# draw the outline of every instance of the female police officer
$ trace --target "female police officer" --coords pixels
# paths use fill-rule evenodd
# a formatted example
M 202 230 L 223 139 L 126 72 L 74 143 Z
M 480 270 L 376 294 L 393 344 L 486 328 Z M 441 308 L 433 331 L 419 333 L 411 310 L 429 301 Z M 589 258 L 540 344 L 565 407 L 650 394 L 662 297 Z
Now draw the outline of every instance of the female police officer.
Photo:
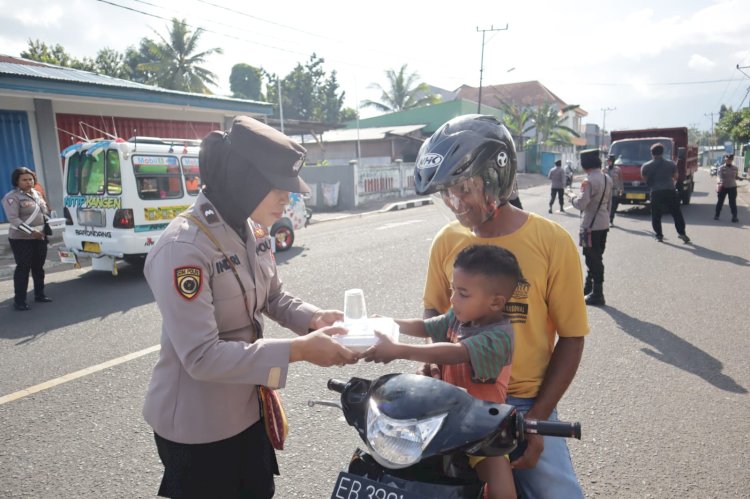
M 340 311 L 321 310 L 285 292 L 277 273 L 267 228 L 281 217 L 290 192 L 304 192 L 308 189 L 298 174 L 306 150 L 281 133 L 244 115 L 235 119 L 230 132 L 212 132 L 202 142 L 199 160 L 200 172 L 204 187 L 194 205 L 170 224 L 146 259 L 144 272 L 163 317 L 160 357 L 153 372 L 144 407 L 144 417 L 154 430 L 158 451 L 166 470 L 158 494 L 168 497 L 273 497 L 274 491 L 273 475 L 278 473 L 274 450 L 264 427 L 257 387 L 283 388 L 290 362 L 307 361 L 324 367 L 356 362 L 356 354 L 332 340 L 330 334 L 345 332 L 331 324 L 343 318 Z M 292 339 L 263 339 L 263 314 L 303 336 Z

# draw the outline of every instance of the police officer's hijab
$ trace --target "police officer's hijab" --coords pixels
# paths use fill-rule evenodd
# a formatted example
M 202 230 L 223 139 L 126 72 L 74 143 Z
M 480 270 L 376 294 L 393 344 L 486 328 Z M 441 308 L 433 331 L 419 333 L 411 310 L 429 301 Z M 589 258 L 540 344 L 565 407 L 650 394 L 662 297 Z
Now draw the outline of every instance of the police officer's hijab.
M 309 192 L 309 188 L 298 175 L 306 150 L 287 136 L 267 125 L 246 116 L 239 116 L 234 119 L 230 132 L 214 131 L 202 140 L 199 158 L 199 168 L 205 194 L 227 223 L 244 238 L 247 218 L 273 188 L 300 193 Z

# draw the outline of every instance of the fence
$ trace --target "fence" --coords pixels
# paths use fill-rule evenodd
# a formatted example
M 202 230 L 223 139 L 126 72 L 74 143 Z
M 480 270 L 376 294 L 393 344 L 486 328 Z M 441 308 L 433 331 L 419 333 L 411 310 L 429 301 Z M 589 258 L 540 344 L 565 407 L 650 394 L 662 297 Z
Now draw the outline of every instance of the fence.
M 359 165 L 355 160 L 346 165 L 314 166 L 307 166 L 301 170 L 301 175 L 313 191 L 310 201 L 312 207 L 319 210 L 343 210 L 352 209 L 362 204 L 375 200 L 407 197 L 415 195 L 414 184 L 414 163 L 403 163 L 398 161 L 388 165 Z

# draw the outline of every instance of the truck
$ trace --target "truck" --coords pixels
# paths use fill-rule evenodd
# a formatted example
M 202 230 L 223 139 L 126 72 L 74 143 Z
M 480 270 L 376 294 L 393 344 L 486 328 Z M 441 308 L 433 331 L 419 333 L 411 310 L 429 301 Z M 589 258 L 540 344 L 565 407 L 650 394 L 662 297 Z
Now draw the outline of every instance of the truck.
M 624 193 L 620 198 L 620 203 L 629 204 L 646 204 L 650 202 L 650 191 L 640 172 L 643 164 L 651 160 L 650 147 L 656 143 L 661 143 L 664 147 L 664 157 L 673 161 L 677 165 L 678 175 L 676 186 L 681 203 L 688 206 L 695 186 L 694 175 L 698 168 L 698 146 L 689 143 L 687 126 L 675 128 L 652 128 L 648 129 L 612 131 L 609 154 L 615 156 L 615 164 L 621 168 L 624 182 Z

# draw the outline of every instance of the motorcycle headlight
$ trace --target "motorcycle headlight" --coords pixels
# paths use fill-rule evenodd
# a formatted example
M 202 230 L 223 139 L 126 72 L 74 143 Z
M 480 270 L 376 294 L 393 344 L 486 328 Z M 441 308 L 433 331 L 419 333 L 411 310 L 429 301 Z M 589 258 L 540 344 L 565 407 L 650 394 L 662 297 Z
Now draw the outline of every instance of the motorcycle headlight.
M 375 402 L 371 399 L 369 403 L 367 418 L 367 437 L 368 445 L 375 460 L 380 464 L 391 469 L 405 468 L 419 461 L 424 450 L 439 430 L 448 413 L 421 420 L 399 420 L 388 417 L 380 411 Z

